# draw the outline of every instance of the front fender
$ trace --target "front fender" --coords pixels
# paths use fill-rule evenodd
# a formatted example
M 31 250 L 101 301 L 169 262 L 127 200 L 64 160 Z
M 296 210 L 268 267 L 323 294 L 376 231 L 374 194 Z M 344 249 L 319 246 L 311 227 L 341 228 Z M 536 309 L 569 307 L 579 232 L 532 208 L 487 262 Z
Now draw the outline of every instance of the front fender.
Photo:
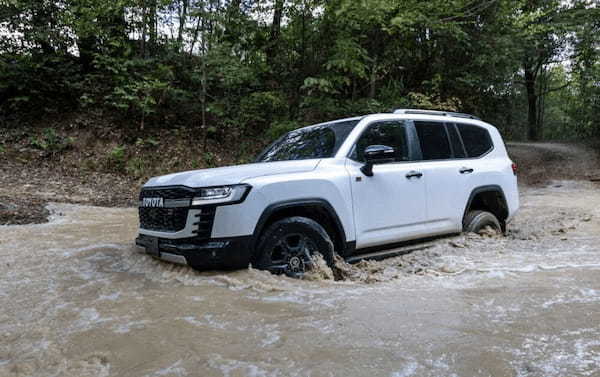
M 212 238 L 223 238 L 258 234 L 261 218 L 267 209 L 277 204 L 299 202 L 308 200 L 319 201 L 334 212 L 343 231 L 346 241 L 350 242 L 355 240 L 351 203 L 352 203 L 347 174 L 344 169 L 338 169 L 334 174 L 327 173 L 327 178 L 322 177 L 323 172 L 319 172 L 261 177 L 247 181 L 253 188 L 244 202 L 237 205 L 226 206 L 217 208 L 212 234 Z

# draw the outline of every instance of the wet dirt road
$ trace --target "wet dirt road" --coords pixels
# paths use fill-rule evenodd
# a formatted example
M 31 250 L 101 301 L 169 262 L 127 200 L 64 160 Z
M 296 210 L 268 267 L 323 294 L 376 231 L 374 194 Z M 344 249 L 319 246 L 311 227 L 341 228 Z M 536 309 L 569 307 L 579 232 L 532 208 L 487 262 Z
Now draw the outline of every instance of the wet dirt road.
M 253 270 L 224 273 L 202 273 L 152 259 L 131 246 L 137 227 L 135 210 L 54 204 L 49 208 L 54 214 L 50 224 L 0 227 L 0 376 L 492 376 L 600 376 L 600 189 L 590 183 L 564 181 L 522 190 L 522 209 L 507 237 L 458 236 L 435 241 L 426 249 L 383 261 L 339 266 L 346 280 L 334 281 L 316 277 L 311 281 L 298 281 Z

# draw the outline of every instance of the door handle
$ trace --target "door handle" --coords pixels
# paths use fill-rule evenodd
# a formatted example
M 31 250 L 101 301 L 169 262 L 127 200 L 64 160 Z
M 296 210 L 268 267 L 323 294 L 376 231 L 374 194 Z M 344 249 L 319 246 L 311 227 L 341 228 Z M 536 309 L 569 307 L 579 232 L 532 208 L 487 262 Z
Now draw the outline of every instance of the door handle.
M 459 170 L 460 174 L 468 174 L 473 173 L 474 169 L 472 168 L 468 168 L 464 167 Z
M 416 171 L 411 171 L 407 173 L 406 176 L 407 179 L 411 179 L 411 178 L 415 177 L 419 179 L 423 176 L 423 173 Z

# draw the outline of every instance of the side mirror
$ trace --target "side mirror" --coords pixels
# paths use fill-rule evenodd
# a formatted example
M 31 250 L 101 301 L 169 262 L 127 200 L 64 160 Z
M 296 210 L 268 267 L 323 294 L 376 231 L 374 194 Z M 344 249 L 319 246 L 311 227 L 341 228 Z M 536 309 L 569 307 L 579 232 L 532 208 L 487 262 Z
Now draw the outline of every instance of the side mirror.
M 374 164 L 394 161 L 395 150 L 391 147 L 383 145 L 371 145 L 366 148 L 364 152 L 364 156 L 366 163 L 361 167 L 361 171 L 367 176 L 373 176 L 373 172 L 372 169 Z

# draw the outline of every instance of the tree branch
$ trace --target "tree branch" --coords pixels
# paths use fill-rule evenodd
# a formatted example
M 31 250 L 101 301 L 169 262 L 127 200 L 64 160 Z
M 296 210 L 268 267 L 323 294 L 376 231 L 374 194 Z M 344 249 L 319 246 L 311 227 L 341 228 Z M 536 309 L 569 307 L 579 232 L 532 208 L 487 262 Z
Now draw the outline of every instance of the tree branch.
M 479 14 L 497 2 L 497 0 L 491 0 L 486 3 L 476 4 L 470 9 L 464 10 L 462 14 L 455 15 L 440 19 L 439 23 L 440 22 L 448 22 L 453 21 L 457 19 L 470 17 L 475 16 Z
M 540 92 L 540 96 L 543 96 L 552 92 L 560 90 L 565 88 L 571 85 L 571 83 L 567 83 L 558 87 L 548 89 L 541 93 Z

